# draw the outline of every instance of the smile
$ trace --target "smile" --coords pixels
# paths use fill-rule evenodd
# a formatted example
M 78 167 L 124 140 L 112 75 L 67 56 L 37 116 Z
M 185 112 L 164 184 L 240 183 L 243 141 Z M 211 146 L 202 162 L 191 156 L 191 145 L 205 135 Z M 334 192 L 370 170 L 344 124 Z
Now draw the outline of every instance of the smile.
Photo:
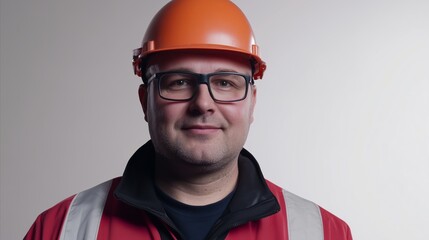
M 202 135 L 211 134 L 216 133 L 221 130 L 221 128 L 216 126 L 200 125 L 194 125 L 190 126 L 187 126 L 182 129 L 191 134 Z

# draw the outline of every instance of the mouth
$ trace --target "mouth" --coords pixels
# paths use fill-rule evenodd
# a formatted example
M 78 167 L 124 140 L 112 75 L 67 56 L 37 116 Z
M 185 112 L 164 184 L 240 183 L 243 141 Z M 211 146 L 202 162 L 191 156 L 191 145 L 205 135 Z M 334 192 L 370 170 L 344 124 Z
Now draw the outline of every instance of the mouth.
M 191 125 L 181 128 L 188 133 L 192 134 L 201 135 L 212 134 L 217 133 L 217 132 L 222 130 L 222 128 L 218 126 L 210 125 Z

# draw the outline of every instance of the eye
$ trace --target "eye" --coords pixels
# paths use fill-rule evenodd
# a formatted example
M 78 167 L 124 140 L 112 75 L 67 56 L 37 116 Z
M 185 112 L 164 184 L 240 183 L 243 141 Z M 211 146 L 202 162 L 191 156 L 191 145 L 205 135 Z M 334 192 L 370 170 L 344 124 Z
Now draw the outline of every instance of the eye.
M 225 75 L 221 74 L 223 75 L 218 75 L 212 76 L 210 83 L 212 88 L 224 91 L 233 91 L 244 88 L 245 86 L 245 80 L 242 76 L 238 75 Z
M 175 86 L 181 86 L 189 84 L 187 83 L 189 82 L 185 79 L 180 79 L 176 80 L 170 83 L 170 85 Z
M 192 87 L 192 80 L 185 78 L 181 78 L 172 80 L 174 79 L 169 80 L 167 84 L 166 85 L 167 88 L 173 90 L 188 89 L 186 88 Z
M 220 81 L 219 79 L 217 84 L 221 87 L 231 87 L 232 84 L 231 81 L 226 80 L 222 79 Z
M 171 73 L 172 74 L 167 74 L 162 77 L 160 87 L 161 85 L 161 89 L 171 91 L 178 91 L 183 90 L 192 89 L 195 84 L 195 80 L 191 77 L 185 74 Z

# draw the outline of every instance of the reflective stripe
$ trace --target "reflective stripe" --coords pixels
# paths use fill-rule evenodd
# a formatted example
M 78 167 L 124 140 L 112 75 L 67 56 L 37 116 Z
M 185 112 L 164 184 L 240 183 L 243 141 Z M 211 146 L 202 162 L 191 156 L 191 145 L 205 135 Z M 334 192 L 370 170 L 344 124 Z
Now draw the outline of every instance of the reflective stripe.
M 59 240 L 74 240 L 79 239 L 92 240 L 96 240 L 103 211 L 106 199 L 109 192 L 112 181 L 110 180 L 80 193 L 76 195 L 71 204 L 68 213 L 64 222 L 61 234 Z
M 323 224 L 319 206 L 311 202 L 293 194 L 287 191 L 283 190 L 283 193 L 285 200 L 288 228 L 289 240 L 324 240 L 323 229 Z

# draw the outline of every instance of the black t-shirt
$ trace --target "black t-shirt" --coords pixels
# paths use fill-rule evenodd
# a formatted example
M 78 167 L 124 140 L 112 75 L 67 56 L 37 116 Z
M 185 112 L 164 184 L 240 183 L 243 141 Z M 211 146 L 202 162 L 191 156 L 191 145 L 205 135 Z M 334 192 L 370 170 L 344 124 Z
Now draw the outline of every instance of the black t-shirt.
M 231 193 L 226 197 L 218 202 L 203 206 L 192 206 L 177 201 L 164 193 L 158 189 L 158 195 L 163 204 L 168 216 L 169 216 L 179 229 L 184 236 L 184 239 L 189 240 L 203 240 L 207 235 L 211 228 L 223 213 L 230 201 L 234 193 Z

